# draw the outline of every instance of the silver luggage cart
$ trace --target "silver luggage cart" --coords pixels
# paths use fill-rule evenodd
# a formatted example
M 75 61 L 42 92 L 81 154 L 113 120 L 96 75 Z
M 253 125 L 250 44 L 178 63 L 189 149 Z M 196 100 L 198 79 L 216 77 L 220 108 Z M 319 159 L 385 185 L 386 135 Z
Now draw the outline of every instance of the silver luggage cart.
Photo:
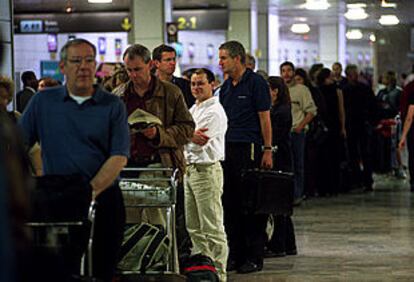
M 85 220 L 61 222 L 27 222 L 26 227 L 30 228 L 33 238 L 33 244 L 37 247 L 58 250 L 65 244 L 62 240 L 63 237 L 69 237 L 71 227 L 72 228 L 87 228 L 88 223 L 90 225 L 90 229 L 88 237 L 87 249 L 84 252 L 81 259 L 80 272 L 81 277 L 93 279 L 92 249 L 93 243 L 95 223 L 95 217 L 97 202 L 93 200 L 90 204 L 89 208 L 87 221 Z
M 121 177 L 120 186 L 124 199 L 124 203 L 128 214 L 128 209 L 157 208 L 162 208 L 165 214 L 166 222 L 166 231 L 169 241 L 169 252 L 166 258 L 166 271 L 162 274 L 178 274 L 179 272 L 177 259 L 178 255 L 176 245 L 175 216 L 176 192 L 178 180 L 178 169 L 164 168 L 125 168 L 122 170 L 130 175 L 136 174 L 138 177 Z M 152 173 L 157 176 L 149 177 L 140 177 L 143 173 L 148 175 Z M 133 274 L 133 272 L 130 273 L 123 271 L 122 274 Z M 163 182 L 166 185 L 158 185 Z M 151 274 L 151 272 L 146 272 L 146 274 Z

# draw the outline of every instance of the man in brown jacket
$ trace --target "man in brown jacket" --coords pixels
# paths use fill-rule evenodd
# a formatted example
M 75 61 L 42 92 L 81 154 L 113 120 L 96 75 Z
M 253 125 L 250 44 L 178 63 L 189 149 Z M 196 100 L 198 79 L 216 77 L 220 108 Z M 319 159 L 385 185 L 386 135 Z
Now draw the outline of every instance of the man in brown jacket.
M 124 101 L 129 115 L 139 108 L 159 118 L 163 124 L 147 128 L 138 133 L 131 135 L 131 148 L 128 166 L 133 167 L 156 167 L 159 163 L 164 167 L 173 167 L 179 169 L 181 181 L 185 171 L 185 161 L 183 151 L 183 146 L 188 143 L 193 135 L 195 124 L 189 112 L 180 89 L 171 83 L 163 81 L 150 73 L 152 64 L 150 51 L 144 46 L 136 44 L 127 48 L 123 55 L 125 65 L 130 81 L 118 87 L 112 92 L 119 96 Z M 165 226 L 165 221 L 159 209 L 145 209 L 142 214 L 142 220 L 155 224 L 161 224 Z M 183 186 L 179 185 L 177 193 L 177 218 L 183 218 L 184 211 L 183 204 Z M 183 241 L 181 234 L 185 232 L 185 223 L 181 223 L 177 219 L 178 245 Z

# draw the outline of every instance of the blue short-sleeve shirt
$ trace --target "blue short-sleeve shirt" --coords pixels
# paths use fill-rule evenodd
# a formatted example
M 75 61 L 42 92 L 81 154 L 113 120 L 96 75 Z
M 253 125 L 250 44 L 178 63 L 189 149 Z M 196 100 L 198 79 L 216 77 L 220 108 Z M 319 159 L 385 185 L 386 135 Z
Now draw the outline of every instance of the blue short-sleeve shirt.
M 43 169 L 45 174 L 82 174 L 89 180 L 93 178 L 104 163 L 110 156 L 119 155 L 128 157 L 129 151 L 129 134 L 125 107 L 119 98 L 98 87 L 92 97 L 80 104 L 70 97 L 65 85 L 44 90 L 35 95 L 19 121 L 26 141 L 30 146 L 39 141 L 42 153 Z
M 225 81 L 221 88 L 219 96 L 228 118 L 228 129 L 226 135 L 226 142 L 237 142 L 263 144 L 263 140 L 258 112 L 269 111 L 271 107 L 271 98 L 268 85 L 265 79 L 251 70 L 247 68 L 239 82 L 235 87 L 232 83 L 232 79 L 230 78 Z

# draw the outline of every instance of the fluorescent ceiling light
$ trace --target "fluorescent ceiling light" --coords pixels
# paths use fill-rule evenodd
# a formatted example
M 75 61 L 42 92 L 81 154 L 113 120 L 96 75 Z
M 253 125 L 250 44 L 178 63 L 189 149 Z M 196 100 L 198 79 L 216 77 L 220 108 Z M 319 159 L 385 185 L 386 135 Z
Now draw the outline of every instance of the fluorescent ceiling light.
M 381 7 L 386 8 L 397 8 L 397 4 L 395 3 L 389 3 L 384 0 L 382 0 L 381 5 Z
M 393 15 L 382 15 L 379 20 L 379 23 L 382 25 L 397 25 L 399 22 L 399 20 L 397 16 Z
M 362 39 L 363 35 L 361 31 L 362 30 L 356 29 L 351 30 L 347 31 L 346 36 L 347 39 L 351 40 L 355 40 Z
M 371 34 L 369 37 L 370 41 L 372 42 L 376 42 L 376 38 L 375 34 Z
M 325 10 L 329 8 L 330 6 L 330 4 L 326 1 L 328 0 L 307 0 L 305 4 L 302 6 L 306 9 L 311 10 Z
M 367 18 L 368 16 L 368 15 L 363 8 L 351 8 L 343 15 L 349 20 L 363 20 Z
M 296 23 L 298 24 L 293 24 L 291 27 L 291 31 L 294 33 L 303 34 L 308 33 L 310 30 L 310 28 L 308 24 L 302 23 Z
M 353 3 L 351 4 L 347 4 L 347 8 L 350 9 L 365 8 L 368 6 L 364 3 Z
M 92 4 L 103 3 L 112 3 L 112 0 L 88 0 L 88 3 L 94 3 Z

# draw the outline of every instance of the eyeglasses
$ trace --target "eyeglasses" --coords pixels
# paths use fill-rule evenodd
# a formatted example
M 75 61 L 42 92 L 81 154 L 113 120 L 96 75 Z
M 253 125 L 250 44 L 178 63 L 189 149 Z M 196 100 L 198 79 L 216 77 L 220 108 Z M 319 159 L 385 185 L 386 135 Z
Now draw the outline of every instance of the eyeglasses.
M 91 56 L 86 56 L 88 57 L 74 57 L 70 59 L 67 59 L 68 62 L 77 66 L 80 66 L 82 63 L 82 61 L 85 61 L 85 64 L 90 65 L 94 64 L 95 62 L 95 57 Z
M 196 82 L 191 82 L 191 87 L 198 87 L 203 86 L 209 82 L 205 81 L 198 81 Z

